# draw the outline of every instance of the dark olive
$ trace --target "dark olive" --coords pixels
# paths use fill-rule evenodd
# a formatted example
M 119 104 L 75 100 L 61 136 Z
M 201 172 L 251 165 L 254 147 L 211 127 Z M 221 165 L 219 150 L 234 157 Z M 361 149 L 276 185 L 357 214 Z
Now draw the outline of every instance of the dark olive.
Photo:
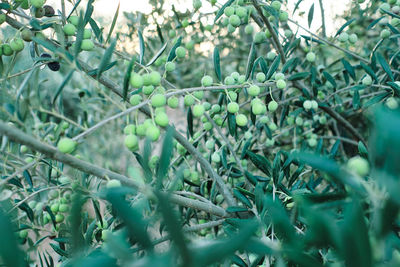
M 55 15 L 55 11 L 54 8 L 48 5 L 44 5 L 46 6 L 43 6 L 43 8 L 45 11 L 44 16 L 49 17 L 51 17 Z
M 58 71 L 60 68 L 60 63 L 56 61 L 52 62 L 51 62 L 46 65 L 48 66 L 50 70 L 54 71 Z

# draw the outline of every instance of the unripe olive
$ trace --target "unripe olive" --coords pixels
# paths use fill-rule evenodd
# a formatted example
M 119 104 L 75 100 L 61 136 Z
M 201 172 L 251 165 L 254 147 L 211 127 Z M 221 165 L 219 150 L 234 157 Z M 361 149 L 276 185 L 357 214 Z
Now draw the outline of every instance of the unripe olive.
M 176 35 L 176 31 L 172 29 L 170 31 L 169 29 L 168 35 L 171 39 L 175 37 Z
M 391 33 L 388 29 L 383 29 L 380 33 L 380 37 L 383 39 L 385 39 L 389 37 Z
M 56 213 L 55 220 L 57 223 L 62 223 L 63 222 L 65 218 L 63 214 L 58 213 L 57 215 Z
M 274 145 L 275 144 L 275 140 L 273 139 L 271 139 L 267 138 L 265 142 L 265 145 L 268 147 L 270 147 Z
M 129 101 L 131 105 L 135 106 L 139 104 L 142 100 L 142 96 L 138 94 L 135 94 L 131 96 Z
M 182 27 L 185 28 L 188 26 L 189 26 L 189 22 L 188 19 L 184 19 L 182 22 Z
M 38 8 L 36 8 L 35 13 L 35 17 L 38 18 L 42 18 L 45 14 L 45 9 L 42 7 Z
M 81 49 L 85 51 L 89 51 L 93 50 L 95 46 L 92 40 L 88 39 L 83 39 L 81 45 Z
M 348 167 L 350 171 L 354 172 L 360 176 L 364 176 L 368 174 L 369 172 L 369 164 L 367 160 L 359 156 L 357 156 L 350 159 L 349 160 L 347 164 L 347 168 Z
M 283 80 L 281 79 L 276 81 L 276 85 L 278 89 L 282 89 L 286 88 L 286 82 Z
M 313 138 L 311 138 L 307 140 L 308 145 L 311 147 L 315 147 L 317 144 L 317 140 Z
M 229 76 L 227 76 L 224 80 L 224 84 L 227 85 L 234 85 L 235 83 L 235 79 L 233 77 Z
M 214 152 L 211 156 L 211 160 L 216 163 L 220 163 L 221 159 L 219 154 L 218 152 Z
M 22 229 L 24 230 L 20 230 L 19 233 L 19 237 L 22 239 L 26 239 L 28 236 L 28 230 L 26 229 Z
M 168 97 L 167 105 L 171 108 L 177 108 L 179 104 L 179 99 L 177 97 L 173 96 L 169 98 Z
M 28 152 L 28 147 L 24 145 L 23 144 L 20 148 L 20 153 L 23 153 L 24 154 Z
M 203 105 L 201 104 L 197 104 L 193 106 L 193 108 L 192 112 L 195 117 L 200 117 L 204 114 L 205 110 Z
M 388 108 L 392 109 L 396 109 L 398 108 L 398 104 L 397 100 L 393 97 L 389 97 L 386 101 L 385 103 Z
M 234 14 L 235 15 L 231 15 L 229 18 L 229 22 L 231 26 L 232 25 L 234 27 L 238 27 L 240 24 L 241 23 L 240 18 L 239 16 Z
M 73 140 L 69 138 L 65 137 L 60 139 L 57 145 L 58 149 L 63 153 L 71 153 L 75 150 L 77 143 Z
M 86 39 L 90 39 L 92 35 L 92 31 L 89 29 L 84 29 L 83 38 Z
M 357 34 L 353 33 L 354 34 L 350 34 L 349 38 L 349 42 L 353 44 L 355 44 L 357 42 L 358 38 Z
M 268 52 L 266 57 L 267 57 L 268 60 L 272 60 L 275 59 L 276 55 L 276 53 L 272 51 Z
M 281 22 L 285 22 L 288 21 L 289 14 L 285 11 L 280 11 L 279 15 L 279 19 Z
M 311 101 L 312 109 L 316 111 L 318 108 L 318 103 L 314 100 Z
M 151 95 L 153 93 L 155 89 L 153 85 L 149 85 L 147 86 L 143 86 L 142 90 L 143 94 L 147 95 Z
M 248 121 L 247 117 L 243 114 L 238 114 L 236 117 L 236 124 L 241 127 L 246 126 L 248 122 Z
M 316 58 L 316 57 L 315 53 L 311 52 L 308 52 L 306 56 L 306 60 L 310 62 L 314 62 Z
M 230 6 L 227 6 L 224 10 L 224 14 L 228 17 L 232 16 L 233 15 L 235 11 L 234 7 Z
M 161 81 L 161 76 L 159 72 L 155 71 L 154 71 L 150 73 L 150 81 L 152 85 L 156 86 L 160 85 Z
M 68 36 L 71 36 L 75 34 L 76 32 L 76 26 L 71 23 L 64 25 L 63 29 L 64 33 Z
M 168 125 L 169 121 L 169 119 L 166 113 L 164 112 L 160 112 L 155 116 L 155 120 L 156 124 L 162 127 L 166 127 Z
M 263 32 L 257 32 L 254 37 L 254 42 L 257 43 L 261 43 L 265 41 L 266 39 L 265 33 Z
M 296 117 L 295 121 L 296 125 L 301 126 L 303 125 L 303 119 L 300 117 Z
M 162 94 L 154 94 L 151 99 L 151 103 L 153 107 L 162 107 L 166 105 L 166 97 Z
M 239 104 L 236 102 L 231 102 L 227 105 L 227 109 L 229 113 L 235 113 L 239 111 Z
M 211 76 L 207 75 L 205 75 L 201 80 L 201 82 L 202 86 L 207 87 L 212 85 L 213 83 L 213 78 Z
M 60 204 L 59 207 L 59 212 L 64 213 L 68 211 L 69 209 L 69 205 L 67 204 Z
M 275 101 L 273 100 L 269 102 L 268 105 L 268 110 L 272 112 L 274 112 L 278 107 L 278 103 Z
M 202 4 L 201 0 L 196 0 L 193 2 L 193 6 L 195 10 L 196 10 L 200 8 L 201 8 Z
M 186 49 L 183 47 L 177 47 L 175 51 L 177 57 L 180 58 L 184 58 L 186 55 Z
M 303 102 L 303 108 L 306 110 L 310 110 L 312 108 L 312 104 L 310 100 L 307 100 Z
M 256 85 L 253 85 L 248 88 L 248 92 L 250 96 L 258 96 L 260 92 L 260 87 Z
M 174 62 L 170 62 L 170 61 L 165 64 L 165 69 L 167 72 L 171 72 L 175 70 L 176 66 Z
M 265 105 L 264 105 L 261 103 L 256 103 L 252 105 L 252 110 L 253 114 L 258 115 L 265 113 L 266 109 Z
M 266 79 L 266 75 L 262 72 L 260 72 L 256 74 L 256 80 L 261 83 L 265 81 Z
M 248 24 L 249 25 L 246 25 L 245 29 L 245 33 L 250 35 L 251 34 L 254 32 L 254 27 L 252 25 Z
M 204 91 L 195 91 L 194 93 L 193 91 L 193 96 L 199 100 L 201 100 L 204 96 Z
M 339 36 L 339 41 L 345 43 L 343 42 L 347 42 L 349 38 L 349 36 L 346 32 L 342 32 Z
M 59 209 L 59 204 L 57 203 L 53 204 L 52 204 L 50 208 L 53 213 L 57 213 Z
M 125 145 L 129 150 L 134 151 L 138 149 L 138 146 L 139 142 L 137 136 L 133 134 L 129 134 L 125 137 L 124 142 Z
M 194 104 L 195 100 L 193 96 L 189 94 L 184 97 L 184 102 L 185 106 L 190 106 Z
M 11 49 L 16 52 L 18 53 L 19 52 L 23 50 L 24 48 L 24 43 L 22 39 L 18 38 L 15 38 L 11 40 L 10 45 Z
M 76 27 L 78 26 L 79 22 L 79 17 L 77 16 L 71 16 L 68 18 L 68 22 L 72 24 Z
M 273 2 L 272 0 L 271 6 L 272 8 L 278 11 L 279 9 L 280 11 L 281 5 L 280 1 L 274 0 Z
M 146 137 L 150 139 L 150 140 L 154 142 L 155 141 L 157 141 L 160 135 L 160 130 L 154 125 L 152 125 L 148 127 L 146 131 Z
M 43 7 L 44 4 L 46 0 L 30 0 L 30 4 L 34 7 L 36 8 L 40 8 Z
M 130 79 L 130 83 L 134 88 L 138 88 L 142 87 L 144 82 L 143 80 L 143 76 L 140 76 L 142 75 L 136 73 L 132 73 Z
M 370 86 L 372 84 L 372 80 L 371 76 L 367 75 L 362 79 L 362 84 L 366 86 Z

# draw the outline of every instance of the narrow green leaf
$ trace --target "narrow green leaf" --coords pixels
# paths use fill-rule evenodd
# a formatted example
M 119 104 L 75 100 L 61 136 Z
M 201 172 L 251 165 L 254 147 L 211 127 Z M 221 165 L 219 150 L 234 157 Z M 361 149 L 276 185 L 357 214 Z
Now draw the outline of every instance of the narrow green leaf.
M 170 163 L 173 150 L 173 137 L 175 129 L 174 128 L 170 126 L 167 130 L 164 139 L 163 143 L 162 150 L 156 174 L 157 180 L 157 188 L 161 190 L 163 178 L 168 174 L 168 171 Z
M 309 10 L 308 15 L 308 26 L 310 29 L 311 25 L 312 21 L 313 21 L 314 11 L 314 3 L 313 3 Z
M 222 81 L 221 69 L 220 64 L 220 55 L 218 47 L 215 47 L 214 49 L 213 58 L 214 66 L 214 70 L 216 74 L 217 79 L 220 81 Z
M 69 81 L 72 77 L 74 72 L 74 69 L 72 69 L 67 75 L 63 81 L 57 89 L 55 95 L 53 97 L 52 101 L 52 105 L 54 105 L 58 97 Z
M 393 74 L 389 65 L 382 55 L 380 53 L 376 53 L 377 59 L 380 65 L 381 65 L 383 69 L 387 74 L 391 81 L 395 81 L 394 80 Z
M 183 36 L 180 36 L 175 43 L 171 49 L 167 59 L 167 61 L 171 61 L 176 57 L 176 53 L 175 52 L 176 48 L 180 46 L 181 45 L 182 37 Z
M 136 60 L 136 55 L 135 57 L 134 55 L 129 63 L 127 70 L 124 76 L 123 87 L 123 93 L 122 95 L 125 102 L 127 100 L 127 96 L 129 87 L 130 79 L 133 68 L 134 63 Z
M 144 59 L 145 47 L 143 36 L 141 31 L 139 29 L 138 33 L 140 49 L 139 58 L 139 63 L 142 64 L 143 64 Z
M 162 55 L 166 48 L 168 44 L 168 42 L 166 42 L 160 49 L 146 65 L 147 67 L 150 66 Z
M 278 68 L 281 60 L 281 57 L 278 55 L 274 60 L 270 67 L 266 76 L 267 76 L 266 79 L 269 80 Z
M 256 51 L 254 41 L 251 45 L 251 46 L 247 62 L 246 73 L 246 80 L 250 77 L 251 71 L 253 67 L 254 62 L 256 58 Z
M 107 44 L 110 39 L 116 23 L 119 13 L 120 5 L 120 3 L 119 1 L 117 9 L 114 15 L 111 26 L 109 30 L 109 31 L 108 35 L 106 39 L 106 42 Z
M 110 45 L 105 51 L 101 60 L 100 64 L 98 68 L 97 75 L 97 79 L 99 79 L 101 75 L 105 70 L 106 65 L 107 66 L 111 59 L 116 45 L 117 39 L 116 39 L 112 41 Z
M 339 28 L 340 29 L 336 32 L 335 37 L 339 35 L 340 35 L 341 32 L 348 26 L 353 22 L 357 19 L 356 18 L 352 18 Z

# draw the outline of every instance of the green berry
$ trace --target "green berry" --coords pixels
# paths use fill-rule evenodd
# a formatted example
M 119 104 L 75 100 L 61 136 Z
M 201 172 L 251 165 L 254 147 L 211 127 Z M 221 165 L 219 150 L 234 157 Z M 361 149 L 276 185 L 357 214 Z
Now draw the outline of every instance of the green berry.
M 247 9 L 244 7 L 240 6 L 236 8 L 235 12 L 237 16 L 241 18 L 245 18 L 247 14 Z
M 174 62 L 170 62 L 170 61 L 165 64 L 165 69 L 167 72 L 171 72 L 175 70 L 176 68 L 176 66 Z
M 211 156 L 211 158 L 212 162 L 216 163 L 220 163 L 221 159 L 219 154 L 218 152 L 214 152 Z
M 90 39 L 92 35 L 92 31 L 89 29 L 84 29 L 83 38 L 86 39 Z
M 307 142 L 310 147 L 315 147 L 317 144 L 317 140 L 314 138 L 309 138 Z
M 184 98 L 184 102 L 185 106 L 190 106 L 194 104 L 195 100 L 193 96 L 191 95 L 186 95 Z
M 234 85 L 236 81 L 235 80 L 233 77 L 229 76 L 227 76 L 224 80 L 224 84 L 227 85 Z
M 57 213 L 59 210 L 59 205 L 60 204 L 56 203 L 52 205 L 51 204 L 50 208 L 53 213 Z
M 267 57 L 268 60 L 272 60 L 275 59 L 276 55 L 276 53 L 272 51 L 268 52 L 266 57 Z
M 162 94 L 154 94 L 151 99 L 151 103 L 153 107 L 162 107 L 166 105 L 166 97 Z
M 316 111 L 318 108 L 318 103 L 314 100 L 312 100 L 311 103 L 312 109 Z
M 154 71 L 150 73 L 150 81 L 152 85 L 157 86 L 161 83 L 161 76 L 159 72 L 155 71 Z
M 177 48 L 176 48 L 175 52 L 177 57 L 180 58 L 184 58 L 186 55 L 186 49 L 183 47 L 179 47 Z
M 273 2 L 272 0 L 271 6 L 272 8 L 278 11 L 279 9 L 280 11 L 281 5 L 280 1 L 274 0 Z
M 275 81 L 284 80 L 285 78 L 284 74 L 280 72 L 276 73 L 275 73 L 274 77 Z
M 208 87 L 212 85 L 213 83 L 213 78 L 211 76 L 207 75 L 206 75 L 201 79 L 201 83 L 203 87 Z
M 139 142 L 137 136 L 133 134 L 130 134 L 125 137 L 124 142 L 125 145 L 129 150 L 134 151 L 138 149 L 138 146 Z
M 380 37 L 383 39 L 385 39 L 389 37 L 391 33 L 388 29 L 383 29 L 380 34 Z
M 33 35 L 32 31 L 28 29 L 23 29 L 21 32 L 21 37 L 24 41 L 28 42 L 32 41 Z M 0 15 L 1 17 L 1 13 Z
M 281 79 L 276 81 L 276 85 L 278 89 L 282 89 L 286 88 L 286 82 L 283 80 Z
M 300 126 L 303 125 L 303 119 L 300 117 L 296 117 L 295 121 L 296 125 Z
M 193 108 L 192 112 L 195 117 L 200 117 L 204 114 L 205 110 L 204 106 L 201 104 L 197 104 L 193 106 Z
M 254 37 L 254 42 L 258 44 L 261 43 L 263 43 L 266 39 L 265 33 L 263 32 L 257 32 Z
M 266 106 L 261 103 L 254 103 L 252 106 L 252 111 L 254 115 L 259 115 L 265 112 L 266 110 Z
M 63 29 L 64 33 L 68 36 L 73 36 L 76 32 L 76 27 L 71 23 L 64 25 Z
M 398 108 L 398 104 L 397 100 L 393 97 L 389 97 L 386 101 L 385 103 L 388 108 L 392 109 L 396 109 Z
M 245 33 L 250 35 L 251 34 L 254 32 L 254 27 L 252 25 L 248 24 L 249 25 L 246 25 L 245 29 Z
M 56 223 L 62 223 L 63 222 L 65 218 L 64 215 L 63 215 L 59 213 L 57 215 L 56 213 L 55 219 Z
M 111 188 L 121 187 L 121 183 L 120 181 L 115 179 L 112 179 L 108 181 L 106 185 L 106 186 L 108 189 Z
M 177 108 L 179 104 L 179 99 L 177 97 L 173 96 L 169 98 L 168 99 L 167 103 L 170 108 Z
M 129 101 L 131 105 L 135 106 L 139 104 L 142 100 L 142 96 L 138 94 L 135 94 L 131 96 Z
M 350 34 L 349 38 L 349 42 L 353 44 L 355 44 L 358 40 L 358 36 L 354 33 L 352 34 Z
M 343 42 L 347 42 L 349 38 L 349 36 L 346 32 L 342 32 L 339 36 L 339 41 L 345 43 Z
M 44 3 L 45 5 L 46 0 L 30 0 L 31 5 L 36 8 L 40 8 L 43 7 Z
M 77 144 L 74 140 L 65 137 L 60 139 L 57 145 L 58 149 L 63 153 L 72 153 L 75 149 Z
M 229 22 L 231 26 L 232 25 L 234 27 L 238 27 L 240 24 L 241 23 L 240 18 L 239 16 L 234 14 L 235 15 L 231 15 L 229 18 Z
M 182 22 L 182 27 L 185 28 L 188 26 L 189 26 L 189 22 L 188 19 L 184 19 Z
M 150 139 L 150 140 L 154 142 L 155 141 L 157 141 L 160 135 L 160 132 L 159 128 L 154 125 L 152 125 L 148 127 L 146 131 L 146 137 Z
M 258 74 L 257 72 L 256 79 L 257 81 L 261 83 L 265 81 L 266 80 L 266 76 L 263 72 L 259 72 Z
M 250 96 L 258 96 L 260 92 L 260 87 L 256 85 L 253 85 L 248 88 L 248 92 Z
M 229 113 L 235 113 L 239 111 L 239 104 L 236 102 L 231 102 L 227 105 L 227 109 Z
M 176 35 L 176 31 L 172 29 L 170 31 L 169 29 L 168 35 L 171 39 L 175 37 Z
M 286 11 L 280 11 L 279 16 L 279 21 L 284 22 L 288 21 L 289 15 Z
M 125 135 L 134 134 L 136 133 L 136 126 L 134 124 L 130 124 L 124 127 L 124 133 Z
M 160 126 L 162 127 L 166 127 L 168 125 L 169 121 L 168 115 L 164 112 L 159 112 L 155 117 L 155 123 Z
M 359 175 L 360 176 L 364 176 L 368 174 L 369 172 L 369 164 L 367 160 L 359 156 L 357 156 L 350 159 L 349 160 L 347 164 L 348 169 L 353 172 Z
M 273 100 L 269 102 L 268 105 L 268 110 L 272 112 L 274 112 L 278 107 L 278 103 L 275 101 Z
M 306 56 L 306 60 L 309 62 L 314 62 L 316 58 L 316 57 L 315 53 L 311 52 L 308 52 Z
M 77 16 L 71 16 L 68 18 L 68 22 L 75 26 L 76 27 L 78 26 L 79 22 L 79 17 Z
M 24 48 L 24 43 L 22 39 L 18 38 L 15 38 L 11 40 L 10 45 L 11 49 L 16 52 L 18 53 L 19 52 L 23 50 Z
M 238 114 L 236 117 L 236 124 L 241 127 L 246 126 L 248 122 L 248 121 L 247 117 L 243 114 Z
M 69 205 L 67 204 L 60 204 L 59 207 L 59 212 L 65 213 L 66 212 L 69 210 Z
M 24 145 L 23 144 L 20 148 L 20 153 L 23 153 L 24 154 L 28 152 L 28 147 Z
M 142 89 L 142 93 L 146 95 L 149 95 L 153 93 L 155 89 L 153 85 L 149 85 L 147 86 L 143 86 Z
M 28 236 L 28 230 L 26 229 L 22 229 L 24 230 L 20 230 L 19 233 L 19 237 L 22 239 L 26 239 Z
M 366 86 L 370 86 L 372 84 L 372 80 L 371 76 L 367 75 L 362 79 L 362 84 Z
M 306 110 L 310 110 L 312 108 L 312 104 L 310 100 L 307 100 L 303 102 L 303 108 Z
M 232 16 L 233 15 L 235 11 L 234 7 L 230 6 L 227 6 L 224 10 L 224 14 L 228 17 Z
M 81 45 L 81 49 L 84 51 L 89 51 L 93 50 L 95 46 L 92 40 L 88 39 L 83 39 Z

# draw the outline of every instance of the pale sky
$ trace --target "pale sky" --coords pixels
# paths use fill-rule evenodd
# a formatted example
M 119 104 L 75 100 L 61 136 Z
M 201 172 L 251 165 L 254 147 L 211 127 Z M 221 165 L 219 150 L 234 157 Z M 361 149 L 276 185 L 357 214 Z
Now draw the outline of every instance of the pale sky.
M 95 0 L 95 9 L 94 11 L 96 16 L 104 16 L 107 20 L 111 21 L 113 17 L 119 2 L 120 2 L 120 11 L 140 11 L 148 14 L 151 10 L 151 7 L 148 0 Z M 323 0 L 323 5 L 324 3 L 327 31 L 328 35 L 335 33 L 336 29 L 345 21 L 338 22 L 339 25 L 335 25 L 333 21 L 335 16 L 343 14 L 348 4 L 351 0 L 337 0 L 333 1 L 329 0 Z M 320 14 L 319 1 L 315 0 L 305 0 L 299 5 L 299 10 L 305 12 L 302 18 L 295 15 L 296 16 L 292 18 L 297 20 L 301 25 L 306 26 L 308 25 L 307 18 L 308 11 L 312 4 L 315 3 L 314 12 L 314 20 L 310 29 L 314 31 L 321 26 L 321 19 Z M 167 2 L 180 3 L 175 6 L 183 12 L 186 8 L 192 9 L 192 0 L 165 0 Z M 203 11 L 208 12 L 212 10 L 206 0 L 203 0 Z M 47 2 L 52 4 L 58 9 L 60 5 L 60 0 L 48 0 Z M 292 10 L 297 0 L 289 0 L 289 10 Z M 123 17 L 121 13 L 117 22 L 122 23 Z M 82 1 L 81 6 L 86 5 L 86 1 Z M 217 1 L 223 4 L 226 0 Z M 300 12 L 296 11 L 297 15 Z M 67 4 L 69 4 L 66 0 Z

